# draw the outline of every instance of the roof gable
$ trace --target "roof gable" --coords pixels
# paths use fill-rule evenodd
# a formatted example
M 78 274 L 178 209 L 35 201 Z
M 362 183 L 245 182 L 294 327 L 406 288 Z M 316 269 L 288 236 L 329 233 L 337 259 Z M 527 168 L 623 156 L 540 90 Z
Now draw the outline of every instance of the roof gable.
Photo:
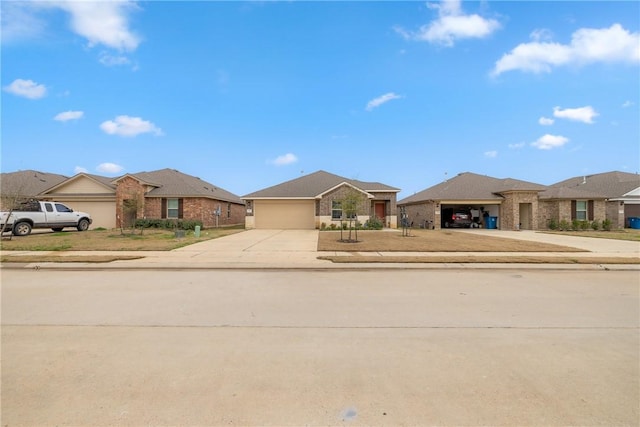
M 115 194 L 115 186 L 111 182 L 110 178 L 87 174 L 85 173 L 80 173 L 43 192 L 42 195 L 59 194 Z
M 272 186 L 243 196 L 243 199 L 274 198 L 318 198 L 335 188 L 345 183 L 366 193 L 383 191 L 388 192 L 399 192 L 398 188 L 393 187 L 377 182 L 366 182 L 349 179 L 320 170 L 313 173 Z

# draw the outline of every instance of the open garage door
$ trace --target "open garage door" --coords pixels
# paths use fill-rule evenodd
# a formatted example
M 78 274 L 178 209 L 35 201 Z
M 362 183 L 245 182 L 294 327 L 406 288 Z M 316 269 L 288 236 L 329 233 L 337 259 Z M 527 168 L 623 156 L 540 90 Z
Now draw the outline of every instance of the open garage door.
M 263 229 L 315 229 L 315 200 L 255 200 L 254 206 L 255 227 Z

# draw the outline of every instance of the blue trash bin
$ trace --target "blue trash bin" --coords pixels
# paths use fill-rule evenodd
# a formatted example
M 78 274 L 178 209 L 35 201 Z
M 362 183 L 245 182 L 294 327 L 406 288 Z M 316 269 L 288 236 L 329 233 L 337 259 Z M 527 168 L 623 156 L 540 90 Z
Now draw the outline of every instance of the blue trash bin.
M 640 217 L 629 217 L 629 224 L 630 228 L 635 229 L 640 229 Z
M 489 229 L 496 229 L 497 227 L 497 217 L 494 216 L 490 216 L 486 218 L 486 228 Z

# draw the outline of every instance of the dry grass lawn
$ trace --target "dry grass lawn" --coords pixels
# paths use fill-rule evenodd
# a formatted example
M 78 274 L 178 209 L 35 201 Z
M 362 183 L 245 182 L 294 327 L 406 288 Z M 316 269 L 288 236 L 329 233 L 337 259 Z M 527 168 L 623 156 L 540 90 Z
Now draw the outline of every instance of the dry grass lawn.
M 118 230 L 96 230 L 81 232 L 73 230 L 58 232 L 35 232 L 28 236 L 18 237 L 14 236 L 9 241 L 7 232 L 3 236 L 0 248 L 4 251 L 167 251 L 181 247 L 243 231 L 243 228 L 215 228 L 202 230 L 200 238 L 196 238 L 193 232 L 187 232 L 184 238 L 176 238 L 174 232 L 168 230 L 146 229 L 141 235 L 139 230 L 134 231 L 126 230 L 122 233 Z
M 481 235 L 475 235 L 471 233 L 464 233 L 448 230 L 410 230 L 410 237 L 403 237 L 401 231 L 358 231 L 358 243 L 340 243 L 340 232 L 329 231 L 319 232 L 318 251 L 359 252 L 587 252 L 580 249 L 564 246 Z M 346 238 L 348 233 L 342 234 Z

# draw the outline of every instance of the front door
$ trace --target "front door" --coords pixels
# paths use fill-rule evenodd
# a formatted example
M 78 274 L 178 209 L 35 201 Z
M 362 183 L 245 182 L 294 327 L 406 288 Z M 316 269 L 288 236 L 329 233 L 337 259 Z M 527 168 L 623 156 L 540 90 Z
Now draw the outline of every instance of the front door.
M 385 219 L 385 204 L 383 203 L 375 203 L 374 207 L 375 215 L 378 218 L 384 221 Z

